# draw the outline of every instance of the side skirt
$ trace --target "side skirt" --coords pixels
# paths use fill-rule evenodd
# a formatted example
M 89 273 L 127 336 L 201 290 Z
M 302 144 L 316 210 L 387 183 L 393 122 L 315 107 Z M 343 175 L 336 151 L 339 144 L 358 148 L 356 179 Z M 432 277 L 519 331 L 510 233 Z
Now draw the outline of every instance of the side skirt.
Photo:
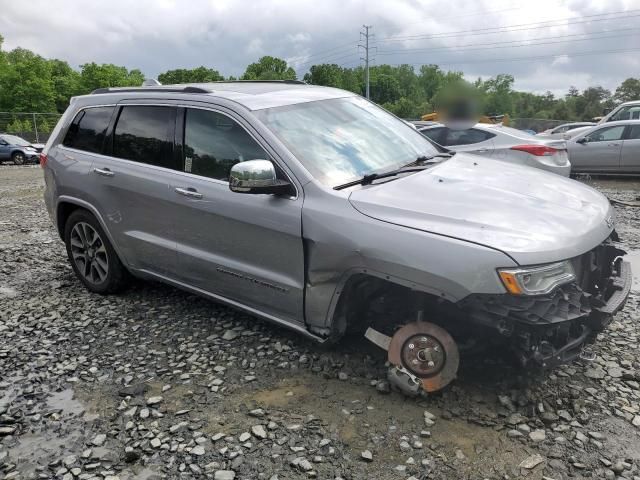
M 319 343 L 324 343 L 327 339 L 314 334 L 301 325 L 295 324 L 287 320 L 277 317 L 241 303 L 227 298 L 190 285 L 150 271 L 142 269 L 138 270 L 131 272 L 139 276 L 157 280 L 197 295 L 201 296 L 237 309 L 291 330 Z

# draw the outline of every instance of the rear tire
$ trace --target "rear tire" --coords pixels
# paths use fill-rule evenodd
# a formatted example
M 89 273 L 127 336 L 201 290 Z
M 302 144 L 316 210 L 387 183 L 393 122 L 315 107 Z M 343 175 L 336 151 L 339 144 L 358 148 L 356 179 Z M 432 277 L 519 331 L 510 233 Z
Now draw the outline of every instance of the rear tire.
M 26 158 L 23 152 L 14 152 L 11 157 L 14 164 L 17 165 L 23 165 L 25 162 Z
M 106 234 L 97 220 L 91 213 L 82 209 L 73 212 L 66 221 L 64 236 L 68 257 L 74 271 L 87 289 L 94 293 L 105 294 L 113 293 L 121 290 L 127 285 L 128 273 L 118 257 Z

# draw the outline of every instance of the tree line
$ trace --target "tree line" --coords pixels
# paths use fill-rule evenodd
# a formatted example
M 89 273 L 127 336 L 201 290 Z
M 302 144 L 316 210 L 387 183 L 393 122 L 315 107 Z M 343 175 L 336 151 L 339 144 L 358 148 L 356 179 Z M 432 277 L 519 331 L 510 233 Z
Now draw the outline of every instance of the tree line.
M 640 99 L 640 78 L 627 78 L 612 92 L 600 86 L 592 86 L 581 91 L 570 86 L 565 96 L 557 97 L 550 92 L 539 94 L 514 90 L 514 77 L 506 73 L 484 80 L 480 78 L 473 82 L 466 82 L 461 71 L 446 71 L 435 65 L 424 65 L 417 69 L 410 65 L 377 65 L 370 68 L 370 91 L 372 100 L 400 117 L 415 119 L 438 108 L 446 92 L 453 88 L 462 86 L 472 92 L 483 114 L 508 114 L 513 117 L 567 120 L 589 120 L 602 114 L 604 109 L 624 101 Z M 109 64 L 86 63 L 75 69 L 63 60 L 46 58 L 21 47 L 6 52 L 2 48 L 3 39 L 0 35 L 0 112 L 64 112 L 72 96 L 85 94 L 102 87 L 140 86 L 145 77 L 141 70 Z M 162 84 L 205 82 L 225 80 L 296 80 L 296 73 L 285 60 L 269 56 L 265 56 L 248 66 L 241 77 L 224 76 L 215 69 L 202 66 L 191 69 L 171 69 L 157 76 Z M 364 67 L 344 67 L 334 64 L 312 65 L 303 78 L 307 83 L 341 88 L 364 95 Z

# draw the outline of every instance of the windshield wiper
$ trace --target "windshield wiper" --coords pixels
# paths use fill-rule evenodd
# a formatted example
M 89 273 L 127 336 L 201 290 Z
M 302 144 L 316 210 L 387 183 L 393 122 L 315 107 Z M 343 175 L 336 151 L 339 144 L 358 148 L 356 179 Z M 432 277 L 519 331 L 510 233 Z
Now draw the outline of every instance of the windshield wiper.
M 375 180 L 396 176 L 403 173 L 416 172 L 429 168 L 429 165 L 412 165 L 405 166 L 397 169 L 379 173 L 373 173 L 365 175 L 359 179 L 333 187 L 334 190 L 339 190 L 357 185 L 369 185 Z

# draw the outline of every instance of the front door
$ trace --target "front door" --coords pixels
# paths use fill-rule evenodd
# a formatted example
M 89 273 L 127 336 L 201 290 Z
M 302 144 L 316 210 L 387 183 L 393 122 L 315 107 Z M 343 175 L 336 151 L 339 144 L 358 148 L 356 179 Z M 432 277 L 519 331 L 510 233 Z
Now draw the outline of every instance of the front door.
M 182 282 L 282 319 L 303 323 L 304 258 L 301 225 L 302 196 L 290 197 L 233 193 L 229 190 L 228 179 L 231 166 L 241 161 L 273 158 L 237 120 L 224 113 L 205 109 L 187 108 L 184 112 L 184 173 L 175 176 L 169 192 L 173 197 L 174 226 L 178 253 L 178 271 Z
M 584 142 L 580 143 L 575 141 L 569 143 L 568 147 L 569 153 L 569 159 L 572 165 L 572 170 L 576 171 L 597 172 L 609 172 L 618 170 L 620 165 L 620 157 L 623 137 L 625 126 L 621 125 L 603 127 L 591 132 L 583 137 Z

